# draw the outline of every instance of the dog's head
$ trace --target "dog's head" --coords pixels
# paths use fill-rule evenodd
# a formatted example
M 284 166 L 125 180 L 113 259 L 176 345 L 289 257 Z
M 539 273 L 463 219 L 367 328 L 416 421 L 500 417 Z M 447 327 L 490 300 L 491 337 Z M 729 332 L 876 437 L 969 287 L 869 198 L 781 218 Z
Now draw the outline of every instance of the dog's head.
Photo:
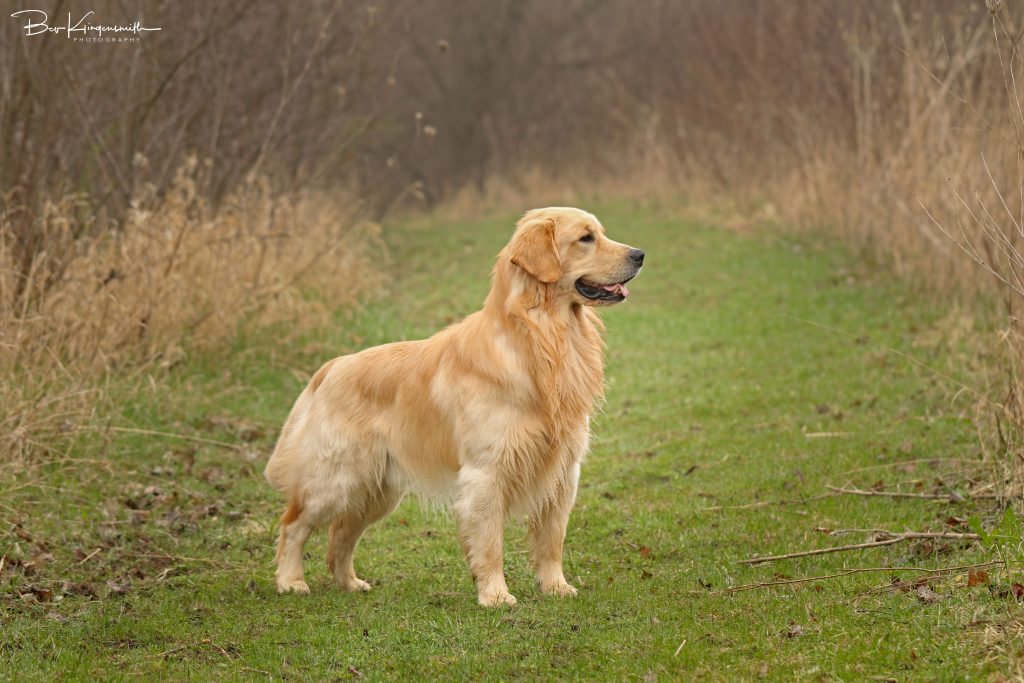
M 529 277 L 552 288 L 556 297 L 571 302 L 594 306 L 618 303 L 629 295 L 625 284 L 639 273 L 644 259 L 644 251 L 609 239 L 597 218 L 589 213 L 576 208 L 552 207 L 529 211 L 518 223 L 516 231 L 505 251 L 511 263 Z

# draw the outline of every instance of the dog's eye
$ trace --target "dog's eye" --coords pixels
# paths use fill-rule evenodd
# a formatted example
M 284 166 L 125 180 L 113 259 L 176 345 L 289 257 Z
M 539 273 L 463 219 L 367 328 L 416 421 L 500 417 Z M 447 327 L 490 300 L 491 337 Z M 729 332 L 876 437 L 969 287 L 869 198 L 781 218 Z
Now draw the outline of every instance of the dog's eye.
M 579 239 L 579 242 L 586 243 L 590 243 L 594 241 L 594 237 L 591 233 L 587 233 Z

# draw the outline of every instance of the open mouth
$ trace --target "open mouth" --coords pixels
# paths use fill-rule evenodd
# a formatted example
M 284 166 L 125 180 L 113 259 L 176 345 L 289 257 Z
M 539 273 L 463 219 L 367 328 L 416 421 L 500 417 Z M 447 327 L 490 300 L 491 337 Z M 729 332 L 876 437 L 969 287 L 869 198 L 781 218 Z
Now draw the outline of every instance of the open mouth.
M 597 301 L 605 301 L 614 303 L 622 301 L 628 296 L 629 292 L 625 284 L 635 276 L 635 274 L 620 282 L 608 284 L 593 283 L 580 278 L 575 283 L 576 290 L 584 297 L 590 300 Z

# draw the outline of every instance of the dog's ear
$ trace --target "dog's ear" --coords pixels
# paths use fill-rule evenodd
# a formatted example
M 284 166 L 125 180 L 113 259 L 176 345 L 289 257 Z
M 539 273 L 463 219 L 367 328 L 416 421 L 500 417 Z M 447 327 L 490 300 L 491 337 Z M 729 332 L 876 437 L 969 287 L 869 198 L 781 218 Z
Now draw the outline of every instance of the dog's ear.
M 555 241 L 555 222 L 551 219 L 534 219 L 521 226 L 510 246 L 510 259 L 513 264 L 521 268 L 541 282 L 546 283 L 556 282 L 562 276 L 562 270 L 557 245 Z

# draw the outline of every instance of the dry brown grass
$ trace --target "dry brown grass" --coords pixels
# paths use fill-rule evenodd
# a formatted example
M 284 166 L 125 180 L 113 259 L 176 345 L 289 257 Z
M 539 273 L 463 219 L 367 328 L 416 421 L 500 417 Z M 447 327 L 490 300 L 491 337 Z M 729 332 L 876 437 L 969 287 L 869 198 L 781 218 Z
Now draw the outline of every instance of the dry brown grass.
M 0 25 L 0 466 L 67 452 L 70 437 L 101 418 L 110 388 L 150 377 L 157 383 L 192 351 L 223 347 L 241 331 L 285 321 L 295 330 L 322 320 L 327 310 L 358 297 L 378 274 L 368 257 L 381 254 L 372 217 L 379 217 L 401 191 L 376 191 L 383 183 L 355 170 L 366 162 L 356 151 L 371 145 L 392 90 L 386 82 L 395 48 L 376 38 L 399 15 L 396 9 L 365 4 L 255 5 L 239 0 L 208 6 L 185 3 L 144 6 L 97 0 L 91 22 L 161 26 L 132 45 L 85 45 L 58 35 L 26 37 L 22 20 L 5 16 Z M 56 0 L 44 0 L 34 7 L 47 12 L 52 24 L 84 14 Z
M 968 379 L 963 395 L 977 401 L 976 422 L 981 443 L 996 471 L 993 481 L 1003 489 L 1024 477 L 1024 357 L 1024 334 L 1019 323 L 1024 285 L 1024 113 L 1020 88 L 1024 83 L 1024 63 L 1020 55 L 1024 5 L 997 3 L 863 3 L 831 13 L 807 6 L 789 13 L 778 3 L 760 3 L 757 24 L 732 17 L 741 30 L 713 32 L 714 18 L 705 20 L 704 50 L 729 55 L 732 60 L 704 67 L 710 98 L 722 98 L 726 89 L 733 107 L 718 99 L 723 116 L 718 122 L 705 121 L 700 112 L 678 111 L 676 121 L 695 122 L 677 159 L 681 175 L 694 179 L 708 200 L 743 216 L 760 216 L 768 229 L 798 229 L 831 234 L 915 283 L 922 283 L 952 310 L 970 310 L 991 321 L 997 309 L 1003 316 L 994 335 L 974 326 L 971 340 L 990 360 Z M 729 87 L 712 88 L 713 76 Z M 659 141 L 669 137 L 671 131 L 659 130 Z M 738 77 L 725 78 L 722 71 L 731 69 Z M 758 46 L 772 45 L 774 50 L 759 52 Z M 808 37 L 787 44 L 794 34 Z
M 76 238 L 79 198 L 71 195 L 46 206 L 36 225 L 47 247 L 32 262 L 27 279 L 21 279 L 14 263 L 13 232 L 5 221 L 0 226 L 0 460 L 25 460 L 53 449 L 60 436 L 75 431 L 95 417 L 107 382 L 171 368 L 191 352 L 224 345 L 243 329 L 285 322 L 296 332 L 322 322 L 331 309 L 352 302 L 381 276 L 377 263 L 383 255 L 376 224 L 363 219 L 365 207 L 338 194 L 311 193 L 274 196 L 265 180 L 247 181 L 214 211 L 195 189 L 204 166 L 193 158 L 177 172 L 169 191 L 159 196 L 145 192 L 133 198 L 123 227 L 86 239 Z

